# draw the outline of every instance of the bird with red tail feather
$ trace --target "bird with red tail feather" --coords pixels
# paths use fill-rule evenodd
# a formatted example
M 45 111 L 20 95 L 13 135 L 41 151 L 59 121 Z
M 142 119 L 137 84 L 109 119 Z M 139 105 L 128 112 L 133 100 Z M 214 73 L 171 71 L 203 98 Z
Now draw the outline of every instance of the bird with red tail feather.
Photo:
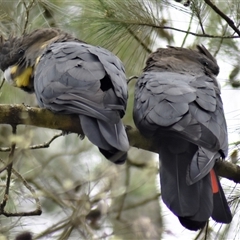
M 189 230 L 197 230 L 203 228 L 211 216 L 216 222 L 225 223 L 231 223 L 232 215 L 218 178 L 213 168 L 216 160 L 227 157 L 228 147 L 227 129 L 220 92 L 220 87 L 215 77 L 219 72 L 219 68 L 215 59 L 204 46 L 198 46 L 196 50 L 168 46 L 168 48 L 160 48 L 149 56 L 143 73 L 138 79 L 135 89 L 135 95 L 133 115 L 136 126 L 144 136 L 154 139 L 158 148 L 160 164 L 160 178 L 162 199 L 169 209 L 178 217 L 181 224 Z

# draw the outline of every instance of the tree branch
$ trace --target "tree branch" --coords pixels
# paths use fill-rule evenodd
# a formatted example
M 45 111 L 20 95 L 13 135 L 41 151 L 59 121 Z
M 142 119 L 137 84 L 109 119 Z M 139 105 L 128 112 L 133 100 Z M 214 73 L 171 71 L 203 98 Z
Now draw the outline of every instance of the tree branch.
M 35 108 L 23 105 L 18 104 L 14 105 L 14 104 L 9 105 L 5 104 L 0 104 L 0 124 L 21 125 L 21 124 L 47 128 L 56 129 L 62 130 L 68 132 L 72 132 L 80 134 L 84 134 L 79 123 L 79 119 L 77 115 L 55 115 L 51 112 L 45 109 Z
M 238 35 L 239 37 L 240 35 L 240 31 L 235 25 L 233 21 L 218 8 L 217 7 L 211 0 L 204 0 L 206 4 L 212 8 L 219 16 L 225 20 L 228 24 Z
M 146 26 L 151 27 L 155 29 L 166 29 L 175 31 L 179 32 L 184 33 L 198 37 L 208 38 L 221 39 L 231 39 L 240 38 L 240 35 L 237 36 L 229 35 L 224 36 L 220 35 L 214 35 L 206 33 L 202 34 L 181 29 L 169 26 L 162 25 L 158 25 L 151 23 L 142 23 L 131 21 L 127 21 L 123 19 L 111 19 L 111 22 L 115 23 L 128 24 L 129 26 L 133 25 L 142 26 Z M 95 18 L 94 18 L 93 20 L 99 20 Z M 231 18 L 230 20 L 232 21 Z
M 79 119 L 77 115 L 69 115 L 55 114 L 48 110 L 44 109 L 30 107 L 23 105 L 12 105 L 0 104 L 0 124 L 21 125 L 21 124 L 60 130 L 79 134 L 83 134 Z M 148 139 L 142 136 L 138 130 L 130 126 L 126 126 L 126 129 L 130 144 L 130 146 L 138 148 L 157 153 L 157 147 L 152 139 Z M 231 163 L 226 161 L 219 161 L 215 164 L 215 168 L 218 174 L 218 175 L 233 181 L 236 183 L 240 183 L 240 166 Z

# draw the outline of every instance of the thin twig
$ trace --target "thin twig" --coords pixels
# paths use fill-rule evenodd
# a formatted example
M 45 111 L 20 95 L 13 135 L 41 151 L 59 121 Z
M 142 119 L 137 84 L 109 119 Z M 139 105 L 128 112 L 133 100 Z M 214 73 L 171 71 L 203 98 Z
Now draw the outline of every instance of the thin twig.
M 58 231 L 62 229 L 70 223 L 66 220 L 68 219 L 65 219 L 61 221 L 53 225 L 52 225 L 48 228 L 43 231 L 37 235 L 36 235 L 34 239 L 39 239 L 45 236 Z
M 240 31 L 235 25 L 233 20 L 232 20 L 226 15 L 214 4 L 213 4 L 211 0 L 204 0 L 206 4 L 212 8 L 217 14 L 225 20 L 228 24 L 238 35 L 240 38 Z
M 204 33 L 206 34 L 201 34 L 194 32 L 189 32 L 185 30 L 182 30 L 177 28 L 166 26 L 155 26 L 155 28 L 166 29 L 168 29 L 184 33 L 187 33 L 194 36 L 206 38 L 214 38 L 227 39 L 240 38 L 240 36 L 231 36 L 233 35 L 226 36 L 214 35 L 208 34 Z M 141 25 L 151 25 L 149 24 L 138 24 Z
M 128 165 L 138 168 L 142 169 L 140 168 L 146 168 L 148 164 L 146 162 L 142 163 L 135 162 L 130 160 L 131 159 L 127 159 L 127 161 Z
M 186 35 L 185 36 L 181 45 L 181 47 L 183 47 L 189 34 L 189 32 L 191 28 L 193 17 L 195 15 L 192 14 L 190 19 L 189 24 Z
M 38 182 L 31 179 L 27 181 L 31 182 L 35 187 L 35 188 L 42 192 L 44 196 L 48 196 L 46 197 L 51 198 L 51 201 L 55 203 L 63 208 L 64 208 L 65 204 L 64 206 L 64 200 L 58 196 L 60 195 L 58 194 L 57 194 L 51 190 L 49 190 L 45 188 L 40 184 Z
M 32 145 L 25 149 L 29 149 L 33 150 L 37 149 L 46 148 L 50 147 L 50 145 L 53 141 L 59 137 L 63 136 L 63 135 L 62 131 L 61 133 L 56 134 L 48 141 L 44 143 L 40 144 Z M 1 149 L 0 147 L 0 152 L 8 152 L 12 149 L 8 147 L 2 147 Z M 6 166 L 2 169 L 0 169 L 0 173 L 8 167 Z M 16 148 L 16 150 L 20 148 L 16 147 L 15 150 Z
M 154 201 L 160 197 L 161 195 L 159 192 L 158 194 L 149 198 L 145 199 L 140 202 L 133 204 L 127 206 L 122 209 L 122 211 L 125 211 L 131 209 L 136 208 L 140 206 L 144 205 L 152 201 Z M 117 212 L 120 210 L 118 209 L 113 209 L 112 212 Z
M 127 30 L 133 37 L 143 48 L 146 52 L 150 54 L 152 51 L 149 47 L 148 49 L 148 46 L 134 33 L 135 32 L 131 30 L 130 27 L 126 27 Z
M 36 210 L 32 210 L 34 211 L 26 212 L 13 212 L 15 213 L 7 212 L 5 211 L 1 213 L 3 215 L 7 217 L 19 217 L 30 216 L 41 215 L 42 211 Z
M 123 210 L 125 200 L 127 196 L 128 192 L 128 188 L 130 184 L 130 166 L 128 164 L 128 160 L 126 163 L 126 169 L 125 167 L 126 171 L 125 188 L 126 188 L 124 194 L 123 193 L 120 205 L 116 219 L 119 220 L 121 218 L 121 214 Z
M 192 16 L 193 16 L 195 12 L 196 17 L 197 16 L 199 23 L 201 29 L 203 34 L 205 34 L 205 31 L 203 25 L 201 14 L 202 9 L 200 5 L 199 6 L 199 2 L 192 1 L 192 6 L 191 4 L 192 12 Z
M 3 86 L 5 81 L 5 79 L 4 77 L 0 85 L 0 89 L 2 89 Z
M 35 149 L 46 148 L 50 147 L 50 144 L 56 139 L 62 136 L 63 136 L 63 132 L 60 133 L 56 134 L 49 140 L 49 141 L 42 144 L 33 145 L 28 148 L 29 149 Z
M 137 79 L 139 77 L 137 76 L 132 76 L 128 78 L 127 83 L 128 85 L 133 79 Z
M 24 5 L 26 12 L 25 10 L 26 15 L 24 27 L 23 32 L 23 34 L 25 34 L 29 21 L 29 17 L 30 11 L 33 5 L 34 1 L 34 0 L 27 6 L 28 5 L 24 2 L 26 1 L 23 1 L 23 5 Z
M 224 41 L 224 39 L 220 39 L 219 43 L 216 50 L 213 55 L 215 58 L 219 52 Z M 226 24 L 223 30 L 223 34 L 226 33 L 228 26 L 228 24 Z
M 7 172 L 7 176 L 5 192 L 2 202 L 1 201 L 0 207 L 1 213 L 4 213 L 4 209 L 8 200 L 9 196 L 9 191 L 10 187 L 11 177 L 13 162 L 13 158 L 15 150 L 16 144 L 17 143 L 13 142 L 11 147 L 11 151 L 10 151 L 7 164 L 7 169 L 6 167 Z M 12 125 L 12 131 L 13 135 L 16 135 L 16 129 L 17 129 L 16 125 Z
M 202 34 L 194 32 L 188 32 L 187 30 L 183 30 L 181 29 L 168 26 L 156 25 L 151 23 L 147 23 L 131 22 L 125 22 L 127 21 L 116 19 L 118 20 L 112 19 L 111 18 L 111 22 L 122 23 L 128 24 L 131 25 L 146 26 L 158 29 L 167 29 L 177 31 L 183 33 L 187 33 L 194 36 L 206 38 L 210 38 L 231 39 L 240 38 L 240 36 L 236 36 L 228 35 L 229 36 L 216 35 L 206 34 L 208 33 Z
M 205 228 L 202 228 L 198 233 L 193 240 L 198 240 L 204 231 Z
M 11 151 L 10 151 L 7 164 L 5 168 L 3 168 L 7 170 L 7 176 L 5 192 L 3 199 L 0 205 L 0 214 L 1 214 L 7 217 L 24 216 L 40 215 L 42 212 L 39 198 L 37 197 L 35 191 L 27 182 L 17 171 L 13 169 L 13 159 L 16 147 L 16 144 L 17 143 L 13 142 L 11 147 Z M 9 198 L 9 192 L 11 180 L 11 175 L 12 173 L 18 177 L 23 183 L 26 188 L 32 193 L 34 200 L 35 198 L 36 206 L 37 206 L 36 210 L 28 212 L 16 212 L 12 213 L 10 212 L 6 212 L 4 209 L 6 205 Z M 12 125 L 12 131 L 13 135 L 16 135 L 16 129 L 17 129 L 16 125 Z M 3 164 L 4 162 L 1 158 L 0 160 Z
M 70 239 L 68 238 L 72 235 L 71 234 L 73 231 L 75 227 L 75 226 L 70 224 L 66 226 L 65 227 L 62 232 L 60 236 L 59 234 L 59 239 Z
M 28 184 L 28 183 L 22 176 L 18 171 L 13 168 L 12 167 L 12 171 L 14 175 L 18 178 L 31 193 L 36 203 L 36 210 L 32 211 L 33 212 L 27 212 L 29 213 L 33 213 L 30 215 L 40 215 L 42 212 L 40 201 L 34 189 L 34 188 L 30 187 L 32 186 Z M 21 216 L 22 216 L 21 212 L 20 215 Z M 1 162 L 1 158 L 0 160 Z
M 209 225 L 209 221 L 207 221 L 207 223 L 205 227 L 205 233 L 204 240 L 207 240 L 208 232 Z

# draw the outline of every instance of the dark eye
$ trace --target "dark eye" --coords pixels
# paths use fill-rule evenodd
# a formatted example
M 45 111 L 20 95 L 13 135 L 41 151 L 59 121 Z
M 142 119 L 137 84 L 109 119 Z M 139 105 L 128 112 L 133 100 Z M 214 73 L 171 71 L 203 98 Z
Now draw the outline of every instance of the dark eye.
M 208 66 L 209 65 L 208 62 L 204 62 L 204 66 Z
M 24 54 L 24 50 L 23 49 L 19 49 L 18 51 L 18 55 L 22 56 Z

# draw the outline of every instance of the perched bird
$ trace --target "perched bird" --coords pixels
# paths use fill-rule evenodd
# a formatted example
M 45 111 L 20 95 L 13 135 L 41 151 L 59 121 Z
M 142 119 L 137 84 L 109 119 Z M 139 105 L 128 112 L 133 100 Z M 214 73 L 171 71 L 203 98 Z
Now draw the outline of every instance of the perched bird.
M 143 73 L 138 79 L 136 84 L 133 115 L 136 126 L 143 135 L 154 140 L 159 152 L 161 192 L 163 201 L 167 206 L 179 219 L 182 225 L 190 230 L 197 230 L 203 228 L 210 217 L 221 223 L 230 223 L 232 219 L 231 213 L 218 178 L 213 169 L 216 159 L 227 157 L 228 147 L 227 129 L 220 92 L 220 88 L 215 77 L 219 72 L 219 68 L 215 59 L 204 46 L 197 46 L 197 50 L 168 46 L 168 48 L 160 48 L 149 56 Z
M 103 48 L 90 45 L 76 38 L 69 34 L 58 29 L 46 28 L 48 29 L 39 29 L 18 38 L 11 37 L 6 40 L 1 37 L 0 42 L 0 69 L 4 72 L 4 76 L 6 80 L 15 86 L 30 93 L 35 92 L 38 103 L 40 107 L 48 109 L 56 113 L 71 114 L 78 114 L 83 131 L 90 141 L 97 146 L 102 154 L 108 159 L 117 164 L 124 163 L 126 158 L 129 145 L 128 139 L 121 118 L 124 116 L 128 97 L 126 79 L 124 67 L 122 63 L 117 57 L 107 50 Z

